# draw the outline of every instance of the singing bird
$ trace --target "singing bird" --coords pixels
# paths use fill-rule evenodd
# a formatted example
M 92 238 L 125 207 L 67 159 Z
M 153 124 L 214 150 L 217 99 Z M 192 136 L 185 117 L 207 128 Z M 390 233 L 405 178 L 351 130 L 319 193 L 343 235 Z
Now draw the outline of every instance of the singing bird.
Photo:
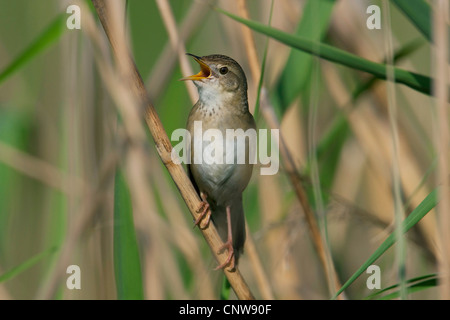
M 223 268 L 229 265 L 232 271 L 237 264 L 239 256 L 242 252 L 246 237 L 245 224 L 245 218 L 243 209 L 242 194 L 252 175 L 253 166 L 249 158 L 249 139 L 245 141 L 244 149 L 233 137 L 232 148 L 226 147 L 225 137 L 222 141 L 213 139 L 210 143 L 222 143 L 223 157 L 223 163 L 208 163 L 204 161 L 195 164 L 195 150 L 193 142 L 190 149 L 190 157 L 191 161 L 188 165 L 188 173 L 203 201 L 198 211 L 200 213 L 199 218 L 195 221 L 195 225 L 200 225 L 201 220 L 205 219 L 204 225 L 208 224 L 211 218 L 224 243 L 220 250 L 228 249 L 227 260 L 215 269 Z M 226 137 L 227 129 L 241 129 L 245 132 L 249 129 L 256 130 L 255 121 L 248 108 L 247 89 L 247 81 L 244 71 L 238 63 L 228 56 L 216 54 L 201 57 L 190 54 L 200 66 L 201 72 L 180 80 L 192 80 L 196 86 L 199 94 L 199 99 L 190 112 L 187 123 L 187 128 L 194 140 L 199 137 L 194 137 L 194 123 L 201 120 L 202 132 L 211 129 L 218 129 Z M 228 152 L 234 152 L 234 162 L 226 161 Z M 237 161 L 237 157 L 245 151 L 245 163 Z M 201 149 L 202 153 L 208 145 L 204 143 Z

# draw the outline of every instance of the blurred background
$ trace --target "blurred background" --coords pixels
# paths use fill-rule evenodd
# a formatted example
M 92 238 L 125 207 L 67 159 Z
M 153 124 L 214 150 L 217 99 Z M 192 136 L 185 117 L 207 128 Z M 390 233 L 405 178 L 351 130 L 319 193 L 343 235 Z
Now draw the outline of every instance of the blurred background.
M 171 178 L 159 158 L 150 134 L 144 143 L 131 143 L 121 119 L 125 117 L 108 71 L 115 68 L 107 38 L 89 1 L 31 0 L 0 1 L 0 299 L 106 299 L 129 298 L 162 299 L 218 299 L 222 285 L 222 272 L 213 270 L 216 263 Z M 406 86 L 374 79 L 371 75 L 298 51 L 263 34 L 251 31 L 254 45 L 246 37 L 246 27 L 215 10 L 214 6 L 239 16 L 247 13 L 251 19 L 283 31 L 328 44 L 369 60 L 381 63 L 394 59 L 395 66 L 427 76 L 434 72 L 432 45 L 393 1 L 345 0 L 275 0 L 267 0 L 225 1 L 181 0 L 157 1 L 125 0 L 130 46 L 138 68 L 169 138 L 173 130 L 184 127 L 195 97 L 189 95 L 187 84 L 177 80 L 186 75 L 179 66 L 180 50 L 202 56 L 215 53 L 228 55 L 239 62 L 248 76 L 250 109 L 254 112 L 263 57 L 266 56 L 262 86 L 267 93 L 266 108 L 271 108 L 305 189 L 339 282 L 343 284 L 395 229 L 395 207 L 405 216 L 411 213 L 440 182 L 437 167 L 435 98 Z M 244 205 L 253 248 L 247 248 L 240 261 L 240 269 L 254 295 L 261 299 L 329 299 L 336 291 L 329 286 L 327 272 L 321 263 L 304 214 L 285 169 L 283 165 L 275 176 L 261 176 L 257 167 L 244 194 Z M 381 289 L 415 277 L 435 275 L 438 270 L 438 222 L 433 209 L 407 233 L 400 255 L 393 247 L 375 262 L 381 269 Z M 370 274 L 363 273 L 344 293 L 348 299 L 364 299 L 374 292 L 365 285 Z M 435 280 L 417 290 L 408 290 L 408 298 L 436 299 L 441 296 Z M 81 30 L 66 29 L 67 7 L 77 3 L 81 8 Z M 69 290 L 66 285 L 68 265 L 79 265 L 81 272 L 81 290 Z M 370 4 L 381 7 L 381 29 L 368 29 L 366 24 Z M 271 127 L 265 113 L 258 110 L 255 116 L 259 128 Z M 145 166 L 134 162 L 133 150 L 140 150 Z M 176 38 L 170 39 L 170 17 L 174 18 Z M 121 283 L 129 284 L 137 295 L 128 295 Z M 191 58 L 188 66 L 197 74 L 199 68 Z M 399 266 L 404 262 L 405 274 L 399 278 Z M 135 124 L 148 133 L 145 122 Z M 249 52 L 253 46 L 257 60 Z

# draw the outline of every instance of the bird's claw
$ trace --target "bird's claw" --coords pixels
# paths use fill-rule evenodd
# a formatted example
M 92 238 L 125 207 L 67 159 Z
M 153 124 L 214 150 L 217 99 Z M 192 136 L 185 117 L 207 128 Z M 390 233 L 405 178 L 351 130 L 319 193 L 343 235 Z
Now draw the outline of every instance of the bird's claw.
M 206 200 L 206 195 L 202 193 L 201 194 L 202 200 L 201 204 L 197 210 L 197 213 L 199 213 L 199 215 L 195 221 L 194 223 L 194 227 L 198 225 L 200 228 L 200 223 L 202 219 L 206 216 L 206 221 L 203 227 L 204 229 L 209 224 L 211 216 L 211 212 L 209 203 Z
M 231 239 L 230 239 L 222 245 L 219 249 L 217 253 L 219 254 L 225 250 L 226 248 L 228 251 L 228 255 L 227 260 L 223 263 L 217 266 L 214 270 L 224 269 L 229 263 L 231 267 L 230 270 L 233 270 L 235 267 L 235 263 L 234 250 L 233 248 Z

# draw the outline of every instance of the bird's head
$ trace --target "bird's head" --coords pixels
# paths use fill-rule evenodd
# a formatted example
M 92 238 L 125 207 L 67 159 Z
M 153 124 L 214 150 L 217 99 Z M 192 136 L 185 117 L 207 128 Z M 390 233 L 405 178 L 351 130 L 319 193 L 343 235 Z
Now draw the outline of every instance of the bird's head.
M 247 101 L 247 82 L 245 74 L 240 65 L 233 59 L 227 56 L 217 54 L 200 57 L 192 54 L 187 54 L 194 58 L 201 68 L 200 72 L 194 75 L 183 78 L 180 80 L 192 80 L 197 87 L 199 92 L 200 100 L 208 99 L 208 100 L 216 98 L 224 101 L 238 99 Z

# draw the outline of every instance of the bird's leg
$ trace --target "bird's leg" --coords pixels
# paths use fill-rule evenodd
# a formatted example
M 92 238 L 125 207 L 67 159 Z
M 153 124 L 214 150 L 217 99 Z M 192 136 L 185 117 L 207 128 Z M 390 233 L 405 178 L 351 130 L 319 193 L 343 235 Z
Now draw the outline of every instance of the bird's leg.
M 228 265 L 229 263 L 232 271 L 235 267 L 235 261 L 233 245 L 232 240 L 231 216 L 230 207 L 231 206 L 226 206 L 227 219 L 228 237 L 226 242 L 221 246 L 218 252 L 218 253 L 222 252 L 225 248 L 228 250 L 228 256 L 226 261 L 220 265 L 215 268 L 215 270 L 222 269 Z
M 205 216 L 205 214 L 207 219 L 204 225 L 205 228 L 208 224 L 209 224 L 211 215 L 211 212 L 209 203 L 207 201 L 207 196 L 205 193 L 201 192 L 200 195 L 202 199 L 201 205 L 197 211 L 197 213 L 200 213 L 197 219 L 195 220 L 194 227 L 198 225 Z

